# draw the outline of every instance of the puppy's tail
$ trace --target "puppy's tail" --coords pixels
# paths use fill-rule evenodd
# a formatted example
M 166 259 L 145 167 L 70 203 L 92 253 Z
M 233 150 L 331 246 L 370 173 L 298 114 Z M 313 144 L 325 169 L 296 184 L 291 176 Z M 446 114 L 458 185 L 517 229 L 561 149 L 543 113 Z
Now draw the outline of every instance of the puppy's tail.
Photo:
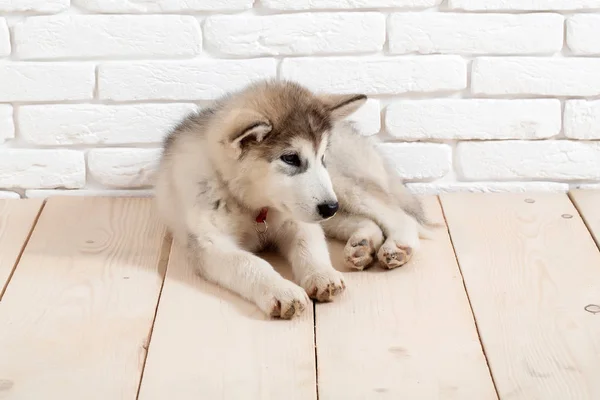
M 441 223 L 432 222 L 426 215 L 422 204 L 416 196 L 410 194 L 408 198 L 409 201 L 406 201 L 404 205 L 404 210 L 410 215 L 418 222 L 419 232 L 419 236 L 423 239 L 433 239 L 433 234 L 432 230 L 440 228 L 445 227 L 445 225 Z

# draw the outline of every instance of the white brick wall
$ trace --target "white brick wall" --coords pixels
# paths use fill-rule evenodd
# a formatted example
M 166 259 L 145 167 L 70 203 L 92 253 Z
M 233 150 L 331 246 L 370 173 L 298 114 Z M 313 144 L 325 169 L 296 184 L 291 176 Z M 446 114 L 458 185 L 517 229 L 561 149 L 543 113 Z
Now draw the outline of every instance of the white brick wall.
M 20 195 L 18 193 L 9 191 L 0 191 L 0 199 L 19 199 L 20 197 Z
M 571 16 L 567 21 L 567 43 L 570 49 L 574 54 L 581 55 L 600 55 L 600 31 L 600 15 L 586 14 Z
M 80 7 L 85 10 L 101 13 L 168 13 L 181 12 L 204 11 L 223 11 L 242 10 L 251 8 L 254 0 L 154 0 L 150 1 L 128 0 L 71 0 L 74 5 Z
M 11 52 L 11 48 L 9 32 L 8 26 L 5 19 L 0 18 L 0 57 L 8 56 Z
M 86 63 L 38 63 L 10 62 L 0 64 L 0 102 L 30 102 L 88 100 L 92 100 L 95 83 L 94 65 Z
M 281 67 L 282 77 L 302 83 L 315 90 L 325 90 L 342 93 L 362 92 L 371 95 L 415 93 L 426 93 L 456 91 L 466 88 L 466 62 L 458 56 L 428 56 L 416 57 L 377 57 L 369 58 L 347 57 L 313 58 L 288 58 L 283 61 Z
M 94 58 L 103 57 L 131 58 L 142 57 L 173 57 L 194 56 L 201 51 L 201 36 L 199 23 L 194 17 L 167 15 L 141 16 L 133 18 L 127 16 L 79 15 L 65 15 L 63 16 L 50 16 L 32 17 L 14 26 L 15 54 L 17 58 L 26 59 Z
M 283 10 L 324 9 L 353 9 L 376 8 L 385 8 L 389 7 L 400 8 L 419 8 L 419 9 L 438 6 L 443 0 L 262 0 L 262 4 L 268 8 Z
M 483 57 L 477 59 L 473 62 L 472 83 L 472 93 L 480 95 L 488 95 L 571 96 L 595 96 L 600 94 L 600 58 L 557 58 L 521 57 L 493 58 Z
M 491 14 L 429 13 L 413 13 L 395 13 L 390 17 L 389 38 L 390 52 L 400 54 L 412 53 L 429 54 L 435 53 L 454 54 L 550 54 L 561 51 L 563 45 L 563 32 L 564 18 L 558 14 L 524 14 L 520 15 L 502 14 Z
M 87 158 L 89 171 L 92 177 L 102 184 L 114 188 L 132 188 L 143 187 L 151 185 L 158 158 L 160 154 L 160 149 L 150 149 L 120 148 L 118 149 L 98 149 L 90 151 Z
M 565 103 L 564 122 L 564 130 L 565 134 L 568 138 L 586 140 L 600 140 L 600 101 L 570 100 Z
M 0 0 L 0 197 L 75 195 L 148 195 L 164 135 L 187 114 L 207 105 L 211 100 L 260 78 L 282 78 L 296 80 L 315 90 L 342 93 L 365 92 L 371 99 L 349 119 L 365 135 L 376 135 L 385 156 L 417 193 L 434 193 L 452 191 L 566 191 L 570 187 L 600 187 L 600 0 L 45 0 Z
M 272 59 L 242 60 L 202 60 L 196 61 L 123 62 L 100 64 L 98 71 L 99 99 L 120 101 L 129 100 L 205 100 L 213 99 L 258 79 L 276 77 L 277 62 Z
M 372 52 L 381 50 L 386 38 L 385 17 L 382 13 L 340 13 L 311 13 L 265 16 L 217 16 L 209 17 L 204 24 L 207 46 L 225 55 L 244 56 L 316 54 L 360 52 Z
M 0 13 L 14 13 L 25 12 L 48 13 L 56 13 L 69 9 L 69 0 L 0 0 Z
M 600 0 L 448 0 L 451 9 L 459 9 L 471 11 L 488 11 L 492 10 L 511 11 L 531 11 L 560 10 L 564 11 L 573 10 L 600 9 Z
M 547 138 L 558 135 L 561 130 L 561 105 L 559 100 L 551 99 L 523 100 L 467 99 L 438 99 L 434 100 L 407 100 L 395 102 L 388 106 L 386 113 L 386 125 L 389 133 L 395 138 L 409 140 L 418 140 L 439 139 L 443 140 L 464 139 L 496 140 L 501 139 L 536 139 Z
M 13 111 L 11 105 L 0 105 L 0 144 L 2 144 L 5 140 L 10 139 L 14 137 Z
M 85 186 L 86 174 L 84 156 L 82 152 L 71 150 L 46 150 L 24 149 L 0 149 L 0 187 L 5 188 L 77 188 Z
M 75 104 L 59 105 L 33 105 L 18 107 L 17 120 L 23 140 L 33 145 L 46 146 L 75 145 L 105 145 L 128 144 L 160 144 L 168 131 L 181 119 L 198 108 L 193 104 L 152 104 L 116 105 Z
M 600 142 L 579 142 L 560 140 L 562 141 L 514 141 L 482 142 L 466 142 L 458 144 L 457 155 L 459 162 L 458 171 L 461 176 L 469 180 L 482 180 L 533 179 L 537 180 L 550 179 L 582 180 L 587 179 L 600 179 Z

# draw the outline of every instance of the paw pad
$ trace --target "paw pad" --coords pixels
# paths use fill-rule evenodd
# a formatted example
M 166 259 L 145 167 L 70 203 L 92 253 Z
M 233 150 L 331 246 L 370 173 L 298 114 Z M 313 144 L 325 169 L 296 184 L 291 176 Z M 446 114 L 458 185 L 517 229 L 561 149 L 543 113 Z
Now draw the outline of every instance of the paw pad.
M 397 245 L 398 244 L 388 245 L 386 242 L 381 248 L 378 254 L 378 259 L 381 266 L 386 269 L 394 269 L 404 265 L 412 258 L 413 253 L 413 249 L 407 246 Z
M 372 242 L 366 239 L 354 240 L 351 238 L 347 243 L 345 249 L 344 248 L 345 260 L 347 266 L 353 269 L 362 270 L 369 266 L 373 262 L 376 249 L 373 246 Z

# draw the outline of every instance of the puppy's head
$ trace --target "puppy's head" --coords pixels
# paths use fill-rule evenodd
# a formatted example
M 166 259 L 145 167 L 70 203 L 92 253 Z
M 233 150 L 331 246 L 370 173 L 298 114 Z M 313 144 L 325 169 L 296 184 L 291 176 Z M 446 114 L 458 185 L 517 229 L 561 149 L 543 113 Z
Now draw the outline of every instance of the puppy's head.
M 363 94 L 341 95 L 317 95 L 296 84 L 287 82 L 267 82 L 252 87 L 241 93 L 232 103 L 233 107 L 228 111 L 233 123 L 225 142 L 231 161 L 237 165 L 236 172 L 238 179 L 245 181 L 254 203 L 260 202 L 288 213 L 297 219 L 308 222 L 315 222 L 333 217 L 339 207 L 327 168 L 326 150 L 330 139 L 330 132 L 335 123 L 356 111 L 368 98 Z

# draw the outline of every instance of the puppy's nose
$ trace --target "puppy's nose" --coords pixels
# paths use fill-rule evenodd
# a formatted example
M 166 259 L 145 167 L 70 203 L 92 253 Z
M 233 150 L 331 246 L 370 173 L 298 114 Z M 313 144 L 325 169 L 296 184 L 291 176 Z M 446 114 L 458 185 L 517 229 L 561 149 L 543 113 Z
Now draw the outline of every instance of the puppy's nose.
M 318 205 L 317 207 L 319 215 L 324 218 L 329 218 L 335 215 L 339 208 L 339 203 L 337 202 L 331 202 L 329 203 L 323 203 Z

